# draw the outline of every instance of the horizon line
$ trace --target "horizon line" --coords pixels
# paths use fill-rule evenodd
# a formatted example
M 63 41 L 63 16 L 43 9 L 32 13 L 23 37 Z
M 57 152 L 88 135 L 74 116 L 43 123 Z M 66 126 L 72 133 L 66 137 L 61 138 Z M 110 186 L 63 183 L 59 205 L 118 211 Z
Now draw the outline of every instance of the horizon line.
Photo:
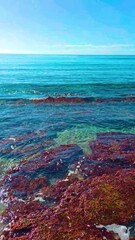
M 105 53 L 106 54 L 99 54 L 101 53 L 97 54 L 89 54 L 83 53 L 85 54 L 81 53 L 80 54 L 78 53 L 24 53 L 20 52 L 16 53 L 12 52 L 14 53 L 0 53 L 0 55 L 75 55 L 90 56 L 135 56 L 135 54 L 111 54 L 113 53 L 109 54 Z

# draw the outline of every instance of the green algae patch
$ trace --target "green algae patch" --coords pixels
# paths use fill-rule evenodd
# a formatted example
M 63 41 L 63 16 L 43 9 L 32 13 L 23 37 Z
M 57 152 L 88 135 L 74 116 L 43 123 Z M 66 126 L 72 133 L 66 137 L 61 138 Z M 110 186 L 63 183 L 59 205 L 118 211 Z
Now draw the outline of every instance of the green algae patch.
M 91 154 L 91 150 L 89 144 L 91 142 L 96 140 L 97 136 L 97 134 L 102 133 L 116 132 L 128 134 L 135 134 L 135 128 L 125 129 L 113 129 L 108 127 L 104 128 L 93 126 L 82 124 L 81 125 L 77 125 L 77 126 L 68 130 L 65 130 L 57 133 L 57 137 L 54 139 L 55 143 L 55 145 L 72 144 L 76 144 L 81 147 L 83 151 L 86 155 L 90 155 Z

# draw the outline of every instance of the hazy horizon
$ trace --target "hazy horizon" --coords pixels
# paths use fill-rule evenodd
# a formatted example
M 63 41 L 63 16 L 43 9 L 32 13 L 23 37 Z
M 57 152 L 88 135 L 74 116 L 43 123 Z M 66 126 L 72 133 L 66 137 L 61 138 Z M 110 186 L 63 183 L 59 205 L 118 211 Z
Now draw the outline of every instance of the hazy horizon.
M 70 53 L 23 53 L 19 52 L 17 53 L 0 53 L 0 55 L 63 55 L 61 56 L 65 55 L 69 55 L 82 56 L 135 56 L 135 54 L 82 54 L 76 53 L 78 54 Z

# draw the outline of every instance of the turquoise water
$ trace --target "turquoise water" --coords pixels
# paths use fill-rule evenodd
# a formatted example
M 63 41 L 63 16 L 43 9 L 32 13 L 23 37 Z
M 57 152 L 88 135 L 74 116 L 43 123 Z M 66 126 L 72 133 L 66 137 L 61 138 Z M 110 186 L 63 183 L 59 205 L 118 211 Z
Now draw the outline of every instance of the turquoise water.
M 47 148 L 52 147 L 63 142 L 66 143 L 79 142 L 80 146 L 84 146 L 84 151 L 90 151 L 86 148 L 88 139 L 95 138 L 98 132 L 118 131 L 135 133 L 135 105 L 133 100 L 135 95 L 135 56 L 85 56 L 63 55 L 0 55 L 0 116 L 1 132 L 0 136 L 1 144 L 1 151 L 0 156 L 2 164 L 0 168 L 7 168 L 13 163 L 27 156 L 31 156 L 41 148 Z M 81 98 L 88 97 L 92 97 L 93 101 L 89 103 L 56 103 L 34 104 L 28 100 L 31 99 L 49 97 L 47 96 L 56 97 L 60 96 L 69 97 L 77 97 Z M 18 143 L 14 142 L 12 138 L 18 139 L 33 132 L 33 138 L 26 137 Z M 42 142 L 48 139 L 52 142 L 43 146 Z M 15 149 L 25 149 L 27 146 L 27 150 L 20 153 Z M 39 142 L 39 138 L 41 138 L 38 148 L 35 143 Z M 129 98 L 132 98 L 132 100 L 124 101 Z M 103 98 L 107 101 L 100 102 Z
M 41 150 L 50 148 L 63 143 L 78 143 L 85 153 L 89 153 L 90 151 L 88 144 L 89 141 L 96 138 L 97 133 L 102 132 L 116 131 L 130 133 L 135 133 L 135 105 L 134 101 L 135 93 L 135 56 L 86 56 L 64 55 L 0 55 L 0 121 L 1 127 L 0 138 L 0 142 L 1 151 L 0 155 L 1 167 L 1 175 L 10 167 L 20 160 L 33 156 Z M 62 96 L 69 98 L 72 97 L 77 97 L 81 99 L 86 98 L 92 98 L 92 102 L 78 103 L 68 103 L 64 102 L 35 104 L 29 100 L 34 98 L 43 98 L 50 96 L 55 98 Z

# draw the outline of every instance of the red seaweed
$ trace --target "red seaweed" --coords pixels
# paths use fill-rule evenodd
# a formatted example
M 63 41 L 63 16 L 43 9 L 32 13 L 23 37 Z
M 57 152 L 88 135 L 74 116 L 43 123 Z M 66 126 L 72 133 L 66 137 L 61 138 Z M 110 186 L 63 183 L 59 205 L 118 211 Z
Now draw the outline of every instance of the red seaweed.
M 65 189 L 61 193 L 60 201 L 52 207 L 44 207 L 39 201 L 27 203 L 17 202 L 11 205 L 11 207 L 7 212 L 7 214 L 12 213 L 12 221 L 10 224 L 9 229 L 4 230 L 5 239 L 21 239 L 22 236 L 27 236 L 27 239 L 49 240 L 54 239 L 68 239 L 66 240 L 75 239 L 102 239 L 105 235 L 107 240 L 114 239 L 113 234 L 97 229 L 95 225 L 101 224 L 105 225 L 115 223 L 120 224 L 124 224 L 129 221 L 134 219 L 135 203 L 135 170 L 123 169 L 113 174 L 104 174 L 98 177 L 95 177 L 91 180 L 82 180 L 72 179 L 69 184 L 65 184 Z M 55 185 L 55 187 L 61 190 L 61 183 Z M 42 194 L 46 194 L 44 190 Z M 49 191 L 52 191 L 51 186 Z M 6 212 L 4 216 L 6 219 Z
M 20 165 L 12 168 L 5 176 L 1 182 L 1 185 L 6 192 L 5 197 L 3 194 L 3 201 L 7 202 L 8 206 L 2 215 L 2 220 L 9 226 L 3 230 L 3 240 L 13 240 L 11 239 L 22 240 L 73 240 L 77 239 L 82 240 L 100 240 L 104 238 L 108 240 L 112 240 L 116 239 L 113 233 L 108 232 L 104 229 L 98 229 L 96 226 L 100 224 L 106 225 L 116 223 L 116 224 L 125 225 L 129 222 L 135 220 L 135 186 L 134 149 L 135 138 L 133 134 L 111 133 L 103 133 L 97 135 L 97 139 L 90 144 L 92 152 L 89 158 L 83 156 L 82 150 L 78 146 L 73 144 L 60 146 L 40 153 L 40 158 L 27 161 L 22 161 Z M 55 176 L 58 180 L 50 185 L 51 178 Z M 71 175 L 67 174 L 70 169 Z
M 98 161 L 115 161 L 119 163 L 121 162 L 123 164 L 125 163 L 130 164 L 134 164 L 135 162 L 135 135 L 133 134 L 114 133 L 108 132 L 110 133 L 102 133 L 97 135 L 97 139 L 91 143 L 90 142 L 90 147 L 92 151 L 92 154 L 90 155 L 90 159 Z

